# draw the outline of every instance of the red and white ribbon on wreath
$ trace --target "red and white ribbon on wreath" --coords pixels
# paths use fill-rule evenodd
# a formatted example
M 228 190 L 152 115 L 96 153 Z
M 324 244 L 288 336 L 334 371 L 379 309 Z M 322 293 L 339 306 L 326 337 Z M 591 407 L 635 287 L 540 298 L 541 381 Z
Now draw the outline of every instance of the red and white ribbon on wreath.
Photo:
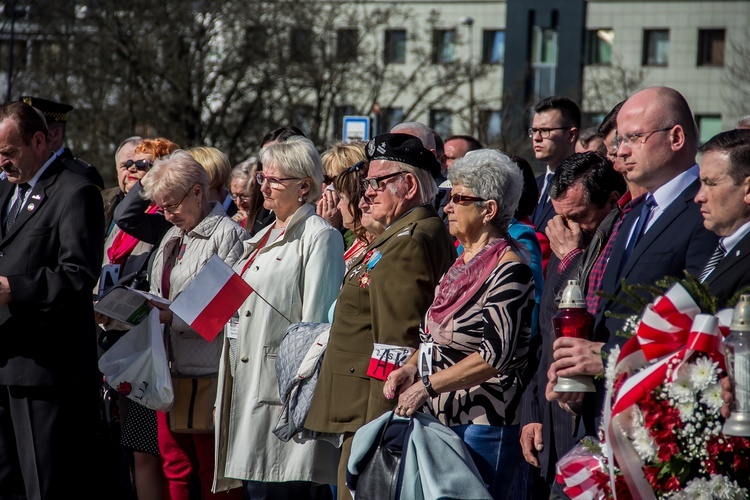
M 627 378 L 615 395 L 608 393 L 605 405 L 604 427 L 606 434 L 607 455 L 611 465 L 615 459 L 634 497 L 648 499 L 656 497 L 643 472 L 643 462 L 627 437 L 632 425 L 631 416 L 636 404 L 647 396 L 665 381 L 670 364 L 680 364 L 688 360 L 694 352 L 703 352 L 723 364 L 721 345 L 722 334 L 717 316 L 700 313 L 700 309 L 684 288 L 678 282 L 644 310 L 635 335 L 624 345 L 616 363 L 614 379 L 621 373 L 632 373 L 636 370 L 642 369 Z M 615 498 L 614 475 L 611 471 L 610 482 Z M 678 370 L 674 369 L 672 376 L 676 376 Z
M 590 454 L 588 455 L 578 455 L 571 457 L 564 457 L 558 462 L 556 480 L 560 483 L 564 485 L 564 492 L 573 500 L 592 500 L 605 498 L 603 484 L 607 482 L 601 478 L 606 476 L 601 475 L 602 465 L 600 461 L 596 456 Z

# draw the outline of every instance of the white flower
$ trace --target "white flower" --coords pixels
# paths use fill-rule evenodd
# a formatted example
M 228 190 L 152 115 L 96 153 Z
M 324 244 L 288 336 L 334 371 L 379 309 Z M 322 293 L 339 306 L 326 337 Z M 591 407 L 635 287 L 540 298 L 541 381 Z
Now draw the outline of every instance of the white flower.
M 616 362 L 619 356 L 620 352 L 620 346 L 615 346 L 610 352 L 607 357 L 607 364 L 605 372 L 607 390 L 610 391 L 614 383 Z
M 700 402 L 706 405 L 710 411 L 717 412 L 721 409 L 723 402 L 721 395 L 722 391 L 720 385 L 717 383 L 712 383 L 702 391 Z
M 688 403 L 696 400 L 696 396 L 692 388 L 689 377 L 686 375 L 685 371 L 681 370 L 677 378 L 673 382 L 667 383 L 668 395 L 677 403 Z
M 701 356 L 695 360 L 695 362 L 690 364 L 688 370 L 688 375 L 694 391 L 698 392 L 703 390 L 710 385 L 718 381 L 716 370 L 718 364 L 706 357 Z
M 657 456 L 658 448 L 654 440 L 646 428 L 641 426 L 636 426 L 632 432 L 633 446 L 641 459 L 648 463 L 654 460 Z
M 695 401 L 687 401 L 683 402 L 680 402 L 675 405 L 680 413 L 680 417 L 684 422 L 693 421 L 696 407 Z

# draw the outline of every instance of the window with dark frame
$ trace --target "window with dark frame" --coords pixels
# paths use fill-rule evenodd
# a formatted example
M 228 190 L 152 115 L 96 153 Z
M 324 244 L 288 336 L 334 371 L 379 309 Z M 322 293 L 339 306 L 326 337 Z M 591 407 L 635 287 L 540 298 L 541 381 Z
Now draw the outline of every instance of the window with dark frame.
M 406 61 L 406 30 L 400 29 L 385 30 L 384 53 L 384 64 L 404 64 Z
M 446 138 L 453 135 L 452 128 L 452 111 L 445 109 L 431 109 L 429 117 L 429 126 L 442 137 Z
M 347 62 L 356 62 L 358 54 L 358 33 L 356 29 L 338 29 L 336 33 L 336 61 L 344 63 Z
M 482 58 L 482 64 L 504 64 L 505 42 L 505 30 L 484 30 L 483 33 Z
M 15 69 L 22 69 L 27 67 L 27 63 L 28 45 L 26 40 L 22 40 L 14 39 L 12 46 L 13 64 Z M 5 66 L 5 70 L 7 71 L 7 65 L 10 58 L 11 44 L 9 39 L 0 39 L 0 61 L 2 61 Z
M 383 107 L 378 117 L 378 122 L 377 126 L 378 130 L 378 134 L 388 132 L 396 125 L 404 121 L 404 117 L 403 108 L 399 107 Z
M 311 29 L 307 28 L 292 28 L 290 36 L 290 59 L 295 62 L 311 62 L 312 58 L 312 53 L 313 33 Z
M 478 133 L 480 142 L 487 145 L 498 144 L 502 134 L 502 110 L 482 109 L 479 112 L 479 122 Z
M 699 29 L 698 46 L 698 57 L 697 66 L 724 66 L 725 42 L 725 29 Z
M 607 65 L 611 64 L 612 56 L 612 51 L 614 39 L 614 30 L 610 29 L 591 29 L 586 32 L 585 46 L 586 58 L 586 64 L 593 65 Z
M 432 60 L 433 64 L 445 64 L 453 62 L 455 59 L 455 53 L 456 29 L 437 29 L 433 31 L 433 45 Z
M 267 41 L 267 33 L 265 28 L 260 26 L 249 26 L 245 28 L 244 52 L 250 61 L 259 61 L 267 58 L 268 54 L 266 43 Z
M 668 29 L 645 29 L 643 37 L 643 49 L 642 66 L 668 66 L 669 62 L 669 52 L 670 38 Z

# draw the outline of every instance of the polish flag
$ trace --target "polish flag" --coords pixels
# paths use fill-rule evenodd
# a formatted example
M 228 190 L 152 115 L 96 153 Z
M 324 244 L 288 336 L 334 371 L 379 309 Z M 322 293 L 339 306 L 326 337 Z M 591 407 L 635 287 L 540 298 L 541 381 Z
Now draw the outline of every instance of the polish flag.
M 184 291 L 172 302 L 169 308 L 172 312 L 188 324 L 203 337 L 210 342 L 220 333 L 225 325 L 252 292 L 252 288 L 219 257 L 214 254 Z

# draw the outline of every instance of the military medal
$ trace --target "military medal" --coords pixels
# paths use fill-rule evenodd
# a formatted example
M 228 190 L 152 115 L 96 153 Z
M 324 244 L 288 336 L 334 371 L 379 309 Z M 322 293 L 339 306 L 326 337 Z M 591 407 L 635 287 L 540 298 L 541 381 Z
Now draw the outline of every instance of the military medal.
M 379 250 L 375 249 L 367 253 L 364 261 L 365 263 L 366 270 L 359 279 L 359 286 L 363 288 L 367 287 L 370 283 L 370 272 L 375 266 L 382 256 L 382 254 Z M 358 268 L 356 272 L 359 272 L 359 268 Z

